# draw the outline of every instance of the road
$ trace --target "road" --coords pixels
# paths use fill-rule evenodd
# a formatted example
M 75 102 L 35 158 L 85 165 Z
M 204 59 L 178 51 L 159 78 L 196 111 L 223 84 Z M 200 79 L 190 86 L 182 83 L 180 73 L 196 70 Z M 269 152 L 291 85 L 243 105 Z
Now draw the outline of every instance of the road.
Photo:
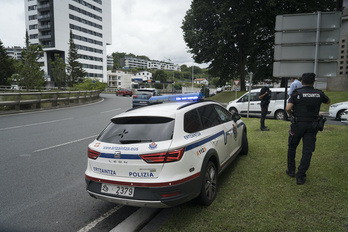
M 131 108 L 131 97 L 117 97 L 113 95 L 101 94 L 104 100 L 98 103 L 63 109 L 0 116 L 0 183 L 1 189 L 0 206 L 0 231 L 109 231 L 139 208 L 122 206 L 94 199 L 89 196 L 85 190 L 84 172 L 87 165 L 87 145 L 92 142 L 107 124 L 112 116 Z

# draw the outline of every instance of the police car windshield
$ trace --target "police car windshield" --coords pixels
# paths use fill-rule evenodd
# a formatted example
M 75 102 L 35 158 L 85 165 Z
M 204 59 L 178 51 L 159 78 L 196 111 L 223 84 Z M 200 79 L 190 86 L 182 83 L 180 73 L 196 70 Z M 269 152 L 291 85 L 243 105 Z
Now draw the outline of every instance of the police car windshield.
M 112 119 L 112 121 L 107 127 L 100 135 L 97 139 L 102 142 L 112 143 L 119 144 L 124 144 L 143 143 L 164 141 L 172 139 L 174 127 L 174 119 L 170 118 L 162 117 L 127 117 L 123 118 L 116 118 Z

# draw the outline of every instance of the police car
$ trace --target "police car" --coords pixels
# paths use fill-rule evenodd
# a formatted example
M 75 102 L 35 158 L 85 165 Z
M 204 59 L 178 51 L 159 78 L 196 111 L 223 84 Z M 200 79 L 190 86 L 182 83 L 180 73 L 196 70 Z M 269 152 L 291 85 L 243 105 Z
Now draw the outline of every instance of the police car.
M 152 98 L 153 104 L 165 101 L 175 101 L 162 104 L 154 104 L 144 107 L 132 109 L 113 117 L 110 123 L 88 147 L 88 163 L 85 175 L 87 192 L 94 198 L 131 206 L 163 208 L 175 206 L 196 198 L 202 205 L 210 205 L 215 199 L 218 187 L 218 176 L 233 160 L 239 154 L 248 154 L 248 143 L 246 126 L 238 114 L 232 114 L 219 104 L 212 101 L 198 100 L 202 97 L 201 93 L 200 94 L 161 96 Z

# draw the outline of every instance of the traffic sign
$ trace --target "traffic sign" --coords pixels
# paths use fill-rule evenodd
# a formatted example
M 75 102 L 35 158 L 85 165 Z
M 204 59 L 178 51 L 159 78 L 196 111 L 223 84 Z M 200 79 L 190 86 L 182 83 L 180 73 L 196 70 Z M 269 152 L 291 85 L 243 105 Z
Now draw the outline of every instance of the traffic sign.
M 238 86 L 240 81 L 241 80 L 235 80 L 233 81 L 236 87 L 237 86 Z
M 298 77 L 307 72 L 315 72 L 318 78 L 337 77 L 337 61 L 338 57 L 341 19 L 342 12 L 316 12 L 318 13 L 286 15 L 280 15 L 276 17 L 276 25 L 273 72 L 273 77 Z

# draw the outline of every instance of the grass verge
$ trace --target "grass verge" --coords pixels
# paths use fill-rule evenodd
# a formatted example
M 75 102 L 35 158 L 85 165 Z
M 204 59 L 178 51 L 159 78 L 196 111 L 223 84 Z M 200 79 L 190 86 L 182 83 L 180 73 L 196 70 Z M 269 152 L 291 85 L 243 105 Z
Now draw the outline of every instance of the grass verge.
M 245 156 L 239 156 L 234 162 L 219 178 L 218 196 L 211 206 L 205 207 L 197 204 L 193 201 L 181 205 L 169 221 L 162 226 L 160 231 L 257 231 L 340 231 L 344 232 L 348 231 L 348 168 L 347 142 L 348 126 L 325 125 L 324 131 L 318 133 L 317 138 L 316 150 L 313 154 L 311 165 L 307 173 L 307 182 L 301 186 L 296 185 L 296 179 L 285 175 L 286 166 L 287 144 L 289 122 L 274 120 L 266 120 L 267 125 L 271 129 L 268 133 L 259 131 L 259 118 L 242 118 L 248 127 L 249 154 Z M 296 164 L 300 162 L 302 147 L 302 142 L 297 149 Z

